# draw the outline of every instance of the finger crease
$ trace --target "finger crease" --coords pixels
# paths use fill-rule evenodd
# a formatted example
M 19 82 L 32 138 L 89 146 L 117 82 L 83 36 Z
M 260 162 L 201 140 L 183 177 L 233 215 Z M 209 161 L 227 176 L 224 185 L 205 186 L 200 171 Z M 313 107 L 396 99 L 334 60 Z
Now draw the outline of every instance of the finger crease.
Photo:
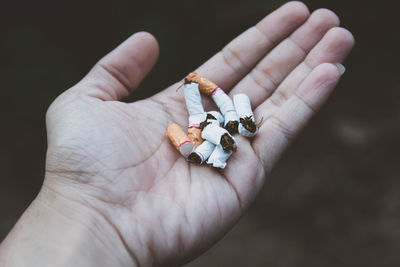
M 128 78 L 117 68 L 111 65 L 112 64 L 103 63 L 99 62 L 98 64 L 100 68 L 104 70 L 107 73 L 116 81 L 121 85 L 125 91 L 127 95 L 135 88 L 131 85 Z M 137 70 L 140 72 L 142 72 L 140 68 L 138 67 L 133 68 Z M 133 61 L 135 65 L 137 65 L 136 61 Z
M 274 41 L 264 32 L 257 26 L 259 25 L 254 25 L 256 26 L 253 26 L 267 41 L 268 42 L 273 46 L 271 47 L 275 47 L 277 45 L 275 41 Z
M 272 115 L 270 118 L 270 122 L 275 125 L 278 129 L 279 132 L 282 133 L 289 143 L 293 140 L 294 140 L 294 136 L 295 137 L 293 133 L 290 129 L 280 118 L 275 115 Z
M 301 96 L 296 92 L 295 91 L 295 95 L 294 93 L 295 97 L 296 97 L 302 102 L 311 110 L 313 114 L 316 114 L 317 112 L 317 110 L 307 101 Z
M 236 75 L 241 76 L 242 76 L 245 71 L 243 70 L 245 69 L 238 66 L 244 66 L 245 68 L 247 67 L 242 61 L 237 53 L 233 50 L 228 47 L 230 46 L 226 46 L 221 52 L 223 60 L 233 71 Z M 232 61 L 236 61 L 238 64 L 235 65 Z
M 289 37 L 287 40 L 289 41 L 303 53 L 303 57 L 305 57 L 308 53 L 307 49 L 306 49 L 299 44 L 298 42 L 293 39 L 294 38 Z
M 260 73 L 265 79 L 273 85 L 273 89 L 270 91 L 267 90 L 267 91 L 270 95 L 279 85 L 279 82 L 275 81 L 272 77 L 272 76 L 268 70 L 260 68 L 261 67 L 256 67 L 251 73 L 255 71 Z
M 288 98 L 286 94 L 282 91 L 278 90 L 276 90 L 272 96 L 269 99 L 270 102 L 277 107 L 280 107 Z

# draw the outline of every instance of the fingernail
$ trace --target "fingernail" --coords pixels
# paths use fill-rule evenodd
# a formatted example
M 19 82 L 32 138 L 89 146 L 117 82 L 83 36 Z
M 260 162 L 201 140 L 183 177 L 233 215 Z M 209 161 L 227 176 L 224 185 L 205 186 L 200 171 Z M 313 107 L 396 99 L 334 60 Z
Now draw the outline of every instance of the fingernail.
M 345 73 L 346 69 L 345 66 L 340 63 L 335 63 L 335 64 L 339 70 L 339 72 L 341 76 Z

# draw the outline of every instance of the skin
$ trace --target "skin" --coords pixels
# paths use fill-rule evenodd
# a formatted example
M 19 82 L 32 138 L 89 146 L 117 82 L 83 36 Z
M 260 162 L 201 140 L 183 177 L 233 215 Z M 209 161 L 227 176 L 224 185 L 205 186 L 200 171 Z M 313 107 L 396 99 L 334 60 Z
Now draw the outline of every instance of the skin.
M 236 135 L 239 150 L 233 154 L 224 170 L 190 164 L 178 153 L 165 136 L 166 128 L 173 122 L 186 126 L 188 116 L 182 91 L 176 92 L 180 81 L 150 98 L 132 103 L 125 103 L 118 101 L 132 93 L 155 63 L 158 55 L 158 44 L 152 35 L 144 32 L 136 33 L 98 62 L 83 80 L 59 96 L 49 108 L 46 116 L 48 143 L 45 178 L 42 190 L 0 247 L 0 261 L 7 266 L 124 266 L 171 266 L 183 264 L 198 256 L 221 238 L 238 220 L 257 195 L 270 171 L 289 144 L 326 100 L 339 80 L 340 74 L 334 63 L 343 61 L 355 42 L 350 32 L 340 27 L 338 17 L 330 10 L 320 9 L 310 14 L 306 6 L 299 2 L 288 2 L 238 37 L 195 71 L 212 80 L 232 96 L 236 93 L 245 93 L 249 95 L 257 120 L 264 118 L 258 133 L 252 140 Z M 206 111 L 211 104 L 206 101 Z

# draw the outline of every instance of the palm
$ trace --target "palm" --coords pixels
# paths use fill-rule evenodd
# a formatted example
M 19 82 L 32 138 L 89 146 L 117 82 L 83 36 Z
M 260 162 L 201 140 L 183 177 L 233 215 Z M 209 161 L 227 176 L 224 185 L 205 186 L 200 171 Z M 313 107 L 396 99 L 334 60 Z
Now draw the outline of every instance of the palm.
M 316 66 L 324 62 L 341 62 L 351 48 L 353 42 L 350 33 L 341 29 L 328 30 L 337 24 L 336 16 L 327 11 L 317 11 L 303 24 L 308 15 L 303 5 L 292 3 L 283 7 L 247 32 L 246 38 L 240 37 L 200 68 L 199 72 L 215 81 L 230 93 L 245 92 L 250 96 L 257 117 L 265 120 L 254 140 L 238 137 L 238 150 L 230 159 L 226 169 L 222 171 L 206 166 L 191 165 L 174 149 L 165 136 L 167 126 L 174 121 L 185 126 L 188 117 L 181 92 L 175 92 L 176 84 L 149 99 L 127 104 L 114 100 L 126 95 L 126 90 L 135 86 L 151 66 L 154 60 L 147 62 L 145 56 L 134 55 L 135 66 L 144 68 L 135 76 L 128 71 L 133 66 L 129 62 L 130 47 L 125 44 L 100 62 L 82 82 L 59 98 L 51 107 L 48 118 L 49 138 L 49 150 L 47 164 L 47 175 L 56 174 L 60 177 L 80 181 L 82 192 L 88 195 L 87 204 L 101 211 L 114 226 L 139 262 L 185 261 L 220 238 L 234 223 L 254 198 L 270 169 L 292 138 L 324 100 L 337 81 L 337 71 L 329 65 Z M 279 28 L 280 20 L 288 20 L 288 13 L 291 20 L 274 35 L 267 31 L 270 23 Z M 326 86 L 325 92 L 318 96 L 307 93 L 310 87 Z M 321 24 L 318 31 L 311 31 L 317 22 Z M 251 51 L 245 48 L 254 43 L 258 45 Z M 272 44 L 282 41 L 274 50 Z M 294 43 L 302 49 L 292 48 Z M 147 35 L 147 42 L 152 42 Z

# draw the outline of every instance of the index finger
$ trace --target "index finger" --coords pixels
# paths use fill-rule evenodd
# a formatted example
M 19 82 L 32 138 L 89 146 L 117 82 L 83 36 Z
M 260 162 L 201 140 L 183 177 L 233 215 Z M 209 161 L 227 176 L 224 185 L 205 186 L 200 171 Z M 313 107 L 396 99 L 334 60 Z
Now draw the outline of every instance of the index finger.
M 223 89 L 228 90 L 247 74 L 258 62 L 282 40 L 291 34 L 297 28 L 305 22 L 309 16 L 309 9 L 301 2 L 294 1 L 285 4 L 267 16 L 254 26 L 244 32 L 233 40 L 220 51 L 196 70 L 200 75 L 204 76 L 218 84 Z M 165 94 L 175 99 L 176 93 L 175 91 L 177 86 L 175 85 L 160 93 L 165 97 Z M 180 97 L 175 100 L 183 101 L 183 97 Z

